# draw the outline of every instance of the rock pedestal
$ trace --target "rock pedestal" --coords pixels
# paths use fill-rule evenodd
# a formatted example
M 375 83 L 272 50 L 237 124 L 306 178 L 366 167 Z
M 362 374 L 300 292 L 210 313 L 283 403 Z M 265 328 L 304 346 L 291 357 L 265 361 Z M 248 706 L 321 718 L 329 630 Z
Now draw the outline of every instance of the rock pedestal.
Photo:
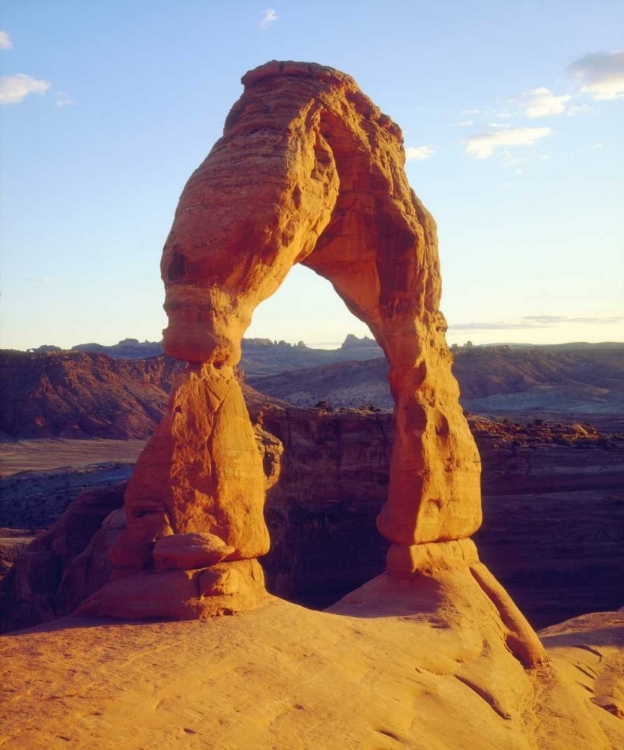
M 480 526 L 480 458 L 458 402 L 458 389 L 445 340 L 446 323 L 439 309 L 441 289 L 435 221 L 412 192 L 404 171 L 405 155 L 401 130 L 368 99 L 350 76 L 316 64 L 273 61 L 244 75 L 245 92 L 226 118 L 224 134 L 185 186 L 163 254 L 161 266 L 169 324 L 163 335 L 166 353 L 191 364 L 171 394 L 168 411 L 139 460 L 125 499 L 128 529 L 112 551 L 113 581 L 86 610 L 136 616 L 134 604 L 124 605 L 125 590 L 150 584 L 154 615 L 172 612 L 171 597 L 157 594 L 172 575 L 181 581 L 179 598 L 193 601 L 192 606 L 178 608 L 176 616 L 193 616 L 243 608 L 261 599 L 259 575 L 253 566 L 241 573 L 240 563 L 254 561 L 269 548 L 262 513 L 264 484 L 260 459 L 232 367 L 239 361 L 241 340 L 256 307 L 277 290 L 294 263 L 302 263 L 330 281 L 351 312 L 368 325 L 390 363 L 390 384 L 395 401 L 395 437 L 388 499 L 378 519 L 378 530 L 394 544 L 387 571 L 392 576 L 405 575 L 404 561 L 422 559 L 417 545 L 440 545 L 430 559 L 444 561 L 448 543 L 469 538 Z M 186 562 L 180 571 L 161 571 L 153 556 L 163 537 L 193 533 L 215 535 L 230 551 L 217 567 L 238 564 L 236 577 L 248 584 L 227 592 L 212 573 L 188 572 L 192 554 L 178 556 Z M 149 612 L 149 602 L 143 601 L 141 616 Z M 185 546 L 182 537 L 171 545 Z

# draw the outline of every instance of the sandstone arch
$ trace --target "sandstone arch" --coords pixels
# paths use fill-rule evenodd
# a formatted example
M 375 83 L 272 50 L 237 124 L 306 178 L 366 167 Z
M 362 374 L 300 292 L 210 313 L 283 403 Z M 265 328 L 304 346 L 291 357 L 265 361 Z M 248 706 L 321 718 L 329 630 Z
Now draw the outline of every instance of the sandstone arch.
M 236 364 L 241 338 L 255 307 L 278 287 L 294 263 L 301 262 L 330 280 L 351 311 L 368 325 L 389 359 L 398 428 L 389 499 L 379 522 L 380 530 L 393 542 L 403 545 L 468 537 L 480 526 L 479 458 L 458 405 L 458 389 L 450 373 L 450 358 L 444 340 L 445 322 L 439 310 L 440 284 L 435 223 L 409 187 L 404 171 L 404 154 L 400 129 L 359 91 L 351 77 L 317 65 L 271 63 L 245 75 L 245 93 L 228 115 L 224 135 L 187 184 L 161 261 L 170 322 L 164 338 L 167 352 L 187 361 Z
M 190 364 L 172 392 L 168 411 L 138 462 L 125 499 L 128 528 L 110 554 L 116 569 L 112 580 L 126 580 L 125 599 L 99 609 L 104 613 L 198 616 L 223 609 L 222 595 L 232 595 L 262 576 L 255 559 L 268 551 L 269 540 L 263 517 L 264 477 L 251 426 L 233 369 L 240 357 L 240 344 L 254 309 L 277 289 L 293 265 L 301 262 L 329 280 L 351 311 L 369 326 L 388 359 L 395 406 L 395 437 L 388 499 L 378 519 L 379 531 L 391 541 L 387 572 L 404 577 L 425 566 L 479 563 L 469 537 L 480 527 L 480 460 L 458 402 L 458 391 L 444 337 L 446 323 L 439 309 L 441 287 L 435 222 L 410 189 L 404 170 L 402 131 L 361 92 L 352 78 L 333 69 L 313 64 L 273 61 L 244 75 L 245 91 L 228 116 L 223 134 L 183 191 L 161 262 L 169 324 L 163 335 L 166 352 Z M 167 541 L 168 557 L 163 557 L 161 538 L 175 536 Z

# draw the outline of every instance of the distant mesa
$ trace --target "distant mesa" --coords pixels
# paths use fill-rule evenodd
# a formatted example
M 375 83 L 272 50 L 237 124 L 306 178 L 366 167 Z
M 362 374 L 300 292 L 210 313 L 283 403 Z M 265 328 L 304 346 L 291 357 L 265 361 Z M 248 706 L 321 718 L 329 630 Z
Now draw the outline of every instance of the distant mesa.
M 105 353 L 110 356 L 122 358 L 141 358 L 157 356 L 163 353 L 162 342 L 150 342 L 148 341 L 140 342 L 136 339 L 131 338 L 127 338 L 112 346 L 105 346 L 93 343 L 79 345 L 72 347 L 72 351 L 79 351 Z
M 53 345 L 43 345 L 36 348 L 27 349 L 27 353 L 42 354 L 62 351 L 61 347 Z
M 17 439 L 54 437 L 126 439 L 148 437 L 164 413 L 175 374 L 186 365 L 165 355 L 135 358 L 113 357 L 108 353 L 57 350 L 39 354 L 0 350 L 0 432 Z M 607 432 L 620 432 L 624 413 L 624 343 L 618 347 L 597 345 L 581 348 L 484 346 L 454 351 L 453 372 L 460 385 L 461 405 L 472 413 L 521 419 L 543 416 L 558 422 L 565 413 L 583 421 L 598 421 Z M 309 408 L 324 400 L 336 409 L 343 407 L 357 408 L 369 402 L 385 410 L 394 408 L 387 376 L 388 364 L 377 346 L 355 337 L 362 344 L 331 350 L 276 345 L 269 339 L 244 339 L 239 374 L 243 376 L 246 403 L 270 400 Z
M 349 350 L 354 349 L 369 348 L 377 350 L 382 357 L 383 353 L 379 344 L 374 339 L 367 336 L 360 338 L 352 334 L 348 334 L 341 346 L 341 350 Z
M 131 338 L 126 338 L 117 344 L 108 346 L 93 342 L 76 345 L 68 350 L 64 350 L 60 347 L 52 345 L 44 345 L 34 348 L 27 349 L 27 353 L 38 354 L 51 353 L 65 351 L 76 351 L 106 354 L 113 357 L 133 359 L 136 358 L 144 358 L 158 355 L 163 353 L 162 342 L 148 342 L 150 341 L 139 342 L 139 340 Z

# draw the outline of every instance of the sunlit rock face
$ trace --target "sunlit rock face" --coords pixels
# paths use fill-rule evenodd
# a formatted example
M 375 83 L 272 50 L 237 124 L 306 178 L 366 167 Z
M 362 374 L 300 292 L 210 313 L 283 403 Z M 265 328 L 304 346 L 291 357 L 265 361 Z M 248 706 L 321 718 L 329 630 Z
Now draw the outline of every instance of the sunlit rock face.
M 405 158 L 401 130 L 361 92 L 352 78 L 332 69 L 312 64 L 271 62 L 244 76 L 245 92 L 229 114 L 223 136 L 190 179 L 182 195 L 161 264 L 169 323 L 164 335 L 166 352 L 183 360 L 231 365 L 239 360 L 241 339 L 254 309 L 277 289 L 294 263 L 304 263 L 331 282 L 350 310 L 370 327 L 391 364 L 390 381 L 396 403 L 396 437 L 389 500 L 379 518 L 379 529 L 393 542 L 400 545 L 468 537 L 480 526 L 479 457 L 458 404 L 458 389 L 450 370 L 450 356 L 444 341 L 445 321 L 438 308 L 441 290 L 435 222 L 410 189 L 404 170 Z
M 128 528 L 112 550 L 113 580 L 89 611 L 124 613 L 118 602 L 130 593 L 130 574 L 153 570 L 153 546 L 163 536 L 212 533 L 233 550 L 224 562 L 251 560 L 267 552 L 269 540 L 263 517 L 264 475 L 249 420 L 232 368 L 241 358 L 241 341 L 255 308 L 277 290 L 294 264 L 302 263 L 330 281 L 351 312 L 367 324 L 390 362 L 389 381 L 395 402 L 393 447 L 388 498 L 378 518 L 378 529 L 391 543 L 387 573 L 404 577 L 443 563 L 448 545 L 435 550 L 418 546 L 468 539 L 481 523 L 479 455 L 458 402 L 458 386 L 451 372 L 451 357 L 444 339 L 446 323 L 439 309 L 441 287 L 435 222 L 410 189 L 404 170 L 405 156 L 401 130 L 361 92 L 352 77 L 316 64 L 274 61 L 244 75 L 244 93 L 227 117 L 223 136 L 186 184 L 161 261 L 169 324 L 163 335 L 166 353 L 191 364 L 173 388 L 167 412 L 139 461 L 125 497 Z M 206 590 L 188 574 L 183 582 L 186 595 L 196 598 L 188 616 L 197 616 L 203 600 L 222 596 L 221 589 Z M 465 566 L 479 565 L 472 547 L 455 558 Z M 158 599 L 157 574 L 148 579 Z M 170 595 L 161 614 L 172 613 Z

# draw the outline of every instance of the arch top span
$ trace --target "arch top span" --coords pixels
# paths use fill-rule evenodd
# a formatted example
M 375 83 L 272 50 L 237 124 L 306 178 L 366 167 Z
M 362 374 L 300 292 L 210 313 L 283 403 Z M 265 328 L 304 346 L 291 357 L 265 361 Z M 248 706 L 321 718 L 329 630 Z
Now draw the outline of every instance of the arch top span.
M 167 296 L 165 305 L 170 322 L 165 334 L 165 348 L 170 354 L 187 361 L 239 360 L 239 344 L 255 307 L 276 290 L 293 264 L 303 262 L 330 280 L 353 312 L 370 325 L 385 351 L 388 345 L 380 325 L 379 305 L 398 312 L 409 308 L 410 316 L 438 306 L 440 291 L 434 221 L 413 194 L 405 177 L 403 140 L 400 128 L 360 91 L 352 77 L 318 64 L 273 61 L 244 75 L 245 91 L 227 117 L 223 135 L 186 185 L 164 253 L 161 268 Z M 361 271 L 356 285 L 348 282 L 355 266 Z

